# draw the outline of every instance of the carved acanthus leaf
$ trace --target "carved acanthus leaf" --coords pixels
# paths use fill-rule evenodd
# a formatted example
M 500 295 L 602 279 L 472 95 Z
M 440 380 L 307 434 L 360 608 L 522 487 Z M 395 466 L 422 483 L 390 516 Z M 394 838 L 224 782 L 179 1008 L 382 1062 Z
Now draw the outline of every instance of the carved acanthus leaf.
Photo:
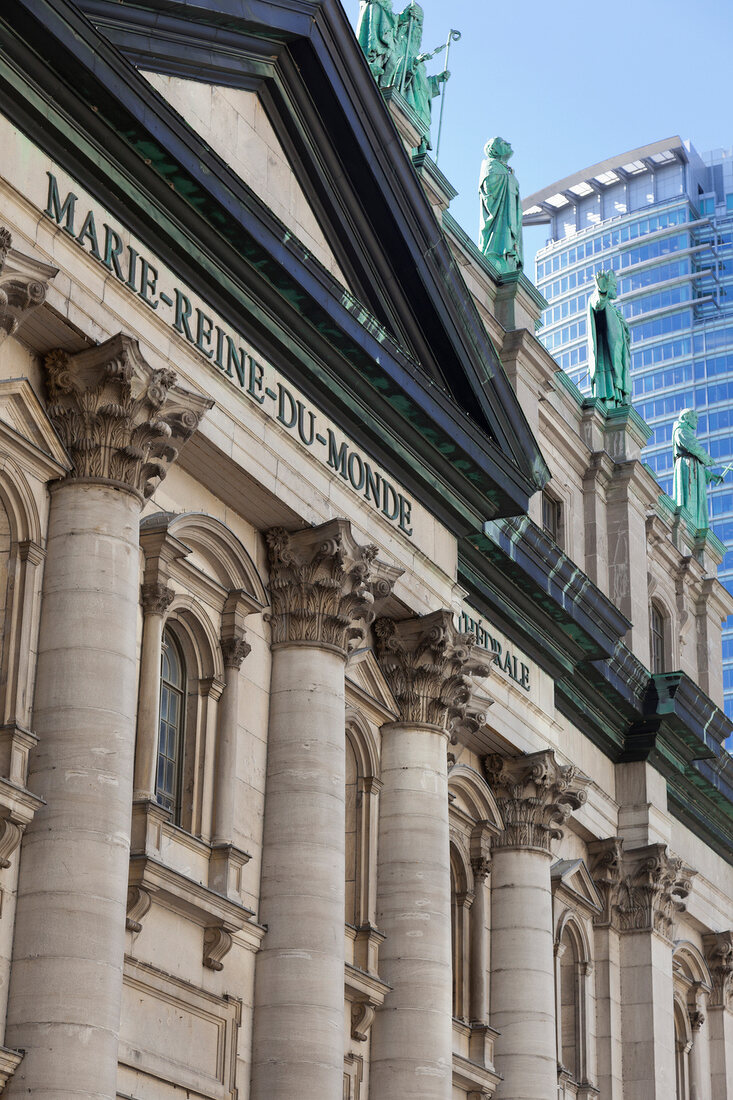
M 161 583 L 156 582 L 148 584 L 141 585 L 141 593 L 143 609 L 146 615 L 153 614 L 164 615 L 173 600 L 175 595 L 174 591 Z
M 553 751 L 545 750 L 524 757 L 509 759 L 496 754 L 486 758 L 484 767 L 487 780 L 497 799 L 505 828 L 493 841 L 494 848 L 532 848 L 551 853 L 551 840 L 562 838 L 564 825 L 574 811 L 587 801 L 586 787 L 590 779 L 574 766 L 558 764 Z
M 686 900 L 692 888 L 692 880 L 696 873 L 678 858 L 670 855 L 665 844 L 657 843 L 641 847 L 623 852 L 622 872 L 618 882 L 613 885 L 613 906 L 614 921 L 620 931 L 642 931 L 655 932 L 667 940 L 673 940 L 676 920 L 686 907 Z
M 47 353 L 44 362 L 49 401 L 47 411 L 72 461 L 71 478 L 88 478 L 121 484 L 145 496 L 150 496 L 213 402 L 177 386 L 175 372 L 166 368 L 154 369 L 145 361 L 135 340 L 120 334 L 100 345 L 72 355 L 60 349 Z
M 221 639 L 221 645 L 223 660 L 225 668 L 239 669 L 244 659 L 248 656 L 251 651 L 251 647 L 245 639 L 244 632 L 243 634 Z
M 430 725 L 450 728 L 452 723 L 463 719 L 471 698 L 472 686 L 470 675 L 485 676 L 489 674 L 489 665 L 473 656 L 474 635 L 456 631 L 451 611 L 439 610 L 429 615 L 396 622 L 387 618 L 379 618 L 374 625 L 375 651 L 379 664 L 397 703 L 401 722 L 418 725 Z
M 708 1007 L 725 1007 L 733 1009 L 733 929 L 722 932 L 710 933 L 703 936 L 703 942 L 706 959 L 711 976 L 712 988 L 708 1001 Z
M 280 527 L 267 532 L 270 578 L 272 642 L 331 645 L 346 652 L 364 640 L 366 628 L 374 618 L 374 597 L 370 589 L 377 549 L 374 545 L 358 546 L 347 520 L 337 519 L 315 528 L 291 534 Z
M 603 912 L 594 917 L 594 924 L 606 926 L 613 922 L 617 888 L 623 874 L 623 838 L 614 836 L 597 841 L 591 842 L 588 846 L 591 874 L 603 900 Z

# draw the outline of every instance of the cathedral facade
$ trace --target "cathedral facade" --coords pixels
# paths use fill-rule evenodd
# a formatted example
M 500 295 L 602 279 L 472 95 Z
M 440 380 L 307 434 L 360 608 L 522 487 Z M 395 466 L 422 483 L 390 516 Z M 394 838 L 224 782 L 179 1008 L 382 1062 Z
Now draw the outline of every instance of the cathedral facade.
M 717 1100 L 733 1098 L 733 763 L 725 748 L 721 627 L 733 604 L 715 575 L 726 548 L 708 531 L 694 529 L 638 458 L 649 431 L 634 410 L 583 398 L 534 335 L 545 302 L 520 270 L 498 271 L 449 215 L 452 188 L 432 160 L 414 111 L 397 90 L 382 94 L 338 0 L 135 0 L 19 0 L 0 16 L 0 639 L 0 1094 L 42 1100 Z

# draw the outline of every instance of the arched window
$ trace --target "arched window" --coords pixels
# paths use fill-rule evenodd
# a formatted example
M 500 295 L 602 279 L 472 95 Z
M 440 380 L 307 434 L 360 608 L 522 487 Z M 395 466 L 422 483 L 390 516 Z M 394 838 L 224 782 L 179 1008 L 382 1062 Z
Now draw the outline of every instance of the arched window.
M 652 602 L 650 608 L 650 656 L 652 673 L 661 673 L 665 671 L 666 658 L 664 640 L 664 614 L 656 603 Z
M 578 963 L 574 939 L 567 924 L 560 939 L 560 977 L 561 1045 L 560 1061 L 575 1082 L 580 1080 L 578 1049 L 579 1027 L 579 1012 Z
M 159 730 L 156 781 L 156 801 L 170 811 L 176 824 L 180 824 L 181 808 L 181 787 L 184 741 L 185 685 L 185 666 L 179 645 L 170 630 L 166 629 L 163 636 L 161 659 L 161 680 Z

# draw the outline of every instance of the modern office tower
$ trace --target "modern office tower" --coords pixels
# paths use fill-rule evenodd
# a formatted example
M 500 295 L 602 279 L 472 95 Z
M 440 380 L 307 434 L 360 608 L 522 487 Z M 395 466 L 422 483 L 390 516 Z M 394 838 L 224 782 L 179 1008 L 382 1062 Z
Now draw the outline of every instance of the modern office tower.
M 536 256 L 536 284 L 549 303 L 539 338 L 582 391 L 589 394 L 586 312 L 596 270 L 612 268 L 617 274 L 620 306 L 631 330 L 634 407 L 654 431 L 643 456 L 667 493 L 671 492 L 673 467 L 671 440 L 673 423 L 681 410 L 693 406 L 699 413 L 698 438 L 723 468 L 733 457 L 733 149 L 717 149 L 700 156 L 690 142 L 674 137 L 611 158 L 550 185 L 524 200 L 524 225 L 548 225 L 548 241 Z M 724 544 L 733 544 L 733 471 L 722 485 L 711 488 L 711 527 Z M 726 713 L 733 715 L 733 624 L 723 634 L 725 699 Z M 718 571 L 720 579 L 733 591 L 733 550 Z

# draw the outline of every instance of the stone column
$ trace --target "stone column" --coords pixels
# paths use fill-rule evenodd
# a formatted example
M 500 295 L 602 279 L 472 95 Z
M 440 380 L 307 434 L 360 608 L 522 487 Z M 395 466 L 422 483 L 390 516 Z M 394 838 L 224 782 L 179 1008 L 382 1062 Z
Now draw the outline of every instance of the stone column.
M 666 1100 L 675 1095 L 675 1036 L 673 1008 L 673 942 L 676 916 L 685 908 L 684 900 L 689 892 L 694 873 L 678 859 L 670 856 L 664 843 L 655 843 L 624 851 L 620 878 L 612 899 L 614 920 L 621 933 L 621 969 L 622 1037 L 624 1064 L 624 1100 Z
M 165 615 L 174 597 L 174 591 L 161 583 L 150 583 L 142 585 L 143 627 L 141 650 L 137 718 L 137 738 L 134 774 L 134 799 L 155 801 L 159 713 L 160 705 L 161 654 Z
M 377 925 L 387 938 L 380 950 L 380 977 L 392 987 L 375 1018 L 372 1033 L 370 1092 L 380 1100 L 401 1100 L 419 1096 L 423 1100 L 452 1100 L 452 989 L 447 761 L 448 723 L 463 712 L 471 694 L 466 672 L 484 675 L 490 670 L 472 658 L 473 636 L 455 632 L 452 613 L 443 609 L 428 616 L 397 622 L 380 618 L 375 624 L 376 655 L 397 703 L 401 720 L 382 726 L 381 779 L 377 899 Z
M 342 1100 L 344 1060 L 345 756 L 345 660 L 349 646 L 364 635 L 364 622 L 371 618 L 373 597 L 368 587 L 376 548 L 356 545 L 348 522 L 336 519 L 320 527 L 291 535 L 279 528 L 268 533 L 273 658 L 269 726 L 260 916 L 268 930 L 257 958 L 252 1081 L 252 1100 Z
M 232 844 L 233 838 L 236 791 L 240 667 L 244 659 L 252 650 L 242 634 L 234 633 L 222 638 L 221 645 L 225 671 L 225 687 L 219 703 L 219 714 L 216 747 L 215 795 L 212 844 Z
M 474 900 L 471 911 L 470 957 L 471 961 L 470 984 L 470 1020 L 472 1024 L 486 1025 L 488 1020 L 487 974 L 488 964 L 487 900 L 487 881 L 491 866 L 490 859 L 478 856 L 472 859 L 472 866 L 474 877 Z
M 559 766 L 552 751 L 544 751 L 512 760 L 493 755 L 486 762 L 487 779 L 496 796 L 506 829 L 493 840 L 492 881 L 491 1026 L 499 1031 L 495 1047 L 495 1067 L 504 1077 L 495 1094 L 503 1100 L 557 1100 L 557 1086 L 553 915 L 550 874 L 552 840 L 562 838 L 562 825 L 585 800 L 588 779 L 573 766 Z
M 136 633 L 139 593 L 138 523 L 141 501 L 153 490 L 211 402 L 177 388 L 172 370 L 151 370 L 134 341 L 122 335 L 72 357 L 61 351 L 48 354 L 45 364 L 50 401 L 48 412 L 73 462 L 71 475 L 52 486 L 33 723 L 39 739 L 28 783 L 46 802 L 27 831 L 20 873 L 16 930 L 6 1043 L 27 1052 L 7 1091 L 12 1098 L 31 1095 L 37 1100 L 115 1100 L 122 986 L 136 703 Z
M 729 1100 L 733 1095 L 733 930 L 724 932 L 707 934 L 703 937 L 706 959 L 711 974 L 712 988 L 708 998 L 709 1051 L 711 1082 L 711 1100 Z
M 705 1027 L 706 1017 L 702 1009 L 695 1009 L 689 1013 L 690 1022 L 693 1038 L 689 1056 L 690 1100 L 711 1100 L 711 1081 L 710 1062 L 707 1031 Z

